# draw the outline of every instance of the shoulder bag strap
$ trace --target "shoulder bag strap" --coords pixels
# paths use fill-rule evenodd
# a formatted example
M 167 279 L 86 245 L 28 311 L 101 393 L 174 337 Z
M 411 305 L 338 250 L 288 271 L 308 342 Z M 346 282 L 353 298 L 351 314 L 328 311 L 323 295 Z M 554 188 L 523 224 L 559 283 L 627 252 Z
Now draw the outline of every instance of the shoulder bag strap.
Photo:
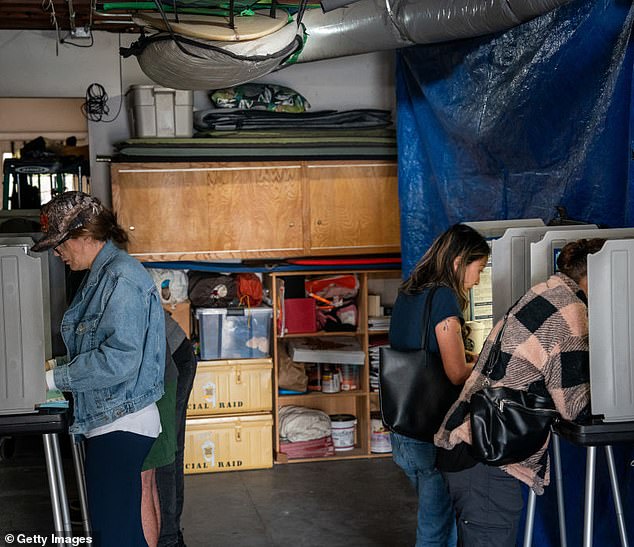
M 499 358 L 501 351 L 501 338 L 506 327 L 509 314 L 517 305 L 523 297 L 522 296 L 510 307 L 504 316 L 502 325 L 496 337 L 495 341 L 484 366 L 481 373 L 488 378 Z
M 501 326 L 496 336 L 495 340 L 487 358 L 487 360 L 482 370 L 482 375 L 488 378 L 499 358 L 501 351 L 501 341 L 502 335 L 506 327 L 508 315 L 508 311 L 504 318 Z
M 422 321 L 422 334 L 421 349 L 427 349 L 428 337 L 431 320 L 431 313 L 433 297 L 437 288 L 438 287 L 434 286 L 429 289 Z

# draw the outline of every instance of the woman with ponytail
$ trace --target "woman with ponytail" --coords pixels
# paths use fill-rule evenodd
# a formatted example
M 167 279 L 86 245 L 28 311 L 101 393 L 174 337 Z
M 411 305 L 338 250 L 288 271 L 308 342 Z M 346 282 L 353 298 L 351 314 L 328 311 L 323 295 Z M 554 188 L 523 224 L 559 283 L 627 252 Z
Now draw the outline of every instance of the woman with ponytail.
M 165 361 L 165 335 L 164 314 L 155 284 L 140 263 L 119 247 L 128 243 L 126 231 L 117 223 L 116 215 L 97 199 L 84 193 L 72 191 L 61 194 L 42 207 L 40 220 L 44 237 L 32 247 L 33 251 L 52 250 L 73 271 L 88 270 L 62 320 L 61 331 L 68 353 L 48 362 L 46 377 L 48 387 L 70 393 L 73 401 L 73 418 L 69 432 L 86 438 L 86 476 L 89 510 L 93 533 L 93 543 L 102 546 L 146 546 L 141 523 L 141 467 L 161 428 L 156 401 L 162 396 Z

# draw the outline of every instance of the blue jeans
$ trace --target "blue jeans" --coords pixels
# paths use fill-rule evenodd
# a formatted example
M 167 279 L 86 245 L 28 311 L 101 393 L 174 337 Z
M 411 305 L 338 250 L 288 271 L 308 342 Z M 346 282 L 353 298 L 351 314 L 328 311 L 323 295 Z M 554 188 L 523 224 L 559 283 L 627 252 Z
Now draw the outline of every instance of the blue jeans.
M 441 473 L 435 468 L 436 449 L 433 444 L 416 440 L 402 435 L 391 433 L 392 450 L 395 463 L 403 470 L 415 488 L 419 498 L 416 540 L 416 547 L 427 547 L 431 546 L 446 547 L 456 547 L 457 537 L 455 517 L 448 491 Z
M 185 432 L 187 403 L 191 392 L 197 367 L 197 362 L 189 340 L 185 340 L 173 354 L 174 360 L 178 369 L 178 375 L 176 397 L 176 449 L 175 460 L 170 464 L 156 469 L 156 479 L 160 505 L 161 517 L 161 529 L 157 547 L 173 547 L 185 545 L 181 531 L 180 520 L 183 508 L 184 496 L 184 480 L 183 471 Z

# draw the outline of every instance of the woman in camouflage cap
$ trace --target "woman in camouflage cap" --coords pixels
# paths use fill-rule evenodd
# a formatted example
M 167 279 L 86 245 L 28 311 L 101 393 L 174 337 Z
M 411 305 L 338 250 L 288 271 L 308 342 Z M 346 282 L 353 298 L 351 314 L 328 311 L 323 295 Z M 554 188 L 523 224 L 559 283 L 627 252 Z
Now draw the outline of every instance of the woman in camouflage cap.
M 41 228 L 45 236 L 32 247 L 35 252 L 51 249 L 74 271 L 88 270 L 62 320 L 61 331 L 67 350 L 67 356 L 56 358 L 46 376 L 48 387 L 71 393 L 74 404 L 71 433 L 84 435 L 86 439 L 86 476 L 90 517 L 96 544 L 106 546 L 146 546 L 141 524 L 141 466 L 161 428 L 156 402 L 162 396 L 165 359 L 165 338 L 164 317 L 157 289 L 142 265 L 119 247 L 128 241 L 127 233 L 117 223 L 115 214 L 95 198 L 81 192 L 65 192 L 41 207 Z

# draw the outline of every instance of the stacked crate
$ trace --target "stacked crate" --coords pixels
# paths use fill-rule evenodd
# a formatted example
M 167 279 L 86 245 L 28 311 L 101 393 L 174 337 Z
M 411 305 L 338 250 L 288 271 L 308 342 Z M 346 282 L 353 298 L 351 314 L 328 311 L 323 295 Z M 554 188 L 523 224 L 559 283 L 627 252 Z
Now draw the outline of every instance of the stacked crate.
M 223 334 L 222 316 L 212 322 L 210 330 L 205 324 L 206 332 L 200 332 L 202 346 L 203 338 L 219 340 L 216 358 L 210 359 L 208 351 L 203 357 L 207 360 L 199 361 L 193 388 L 188 403 L 185 445 L 185 473 L 190 474 L 266 468 L 272 467 L 273 460 L 272 375 L 272 361 L 271 357 L 251 358 L 224 358 L 223 349 L 229 347 L 236 336 Z M 253 329 L 253 322 L 245 322 L 244 328 Z M 270 332 L 267 326 L 266 333 L 258 332 L 254 334 L 269 336 Z

